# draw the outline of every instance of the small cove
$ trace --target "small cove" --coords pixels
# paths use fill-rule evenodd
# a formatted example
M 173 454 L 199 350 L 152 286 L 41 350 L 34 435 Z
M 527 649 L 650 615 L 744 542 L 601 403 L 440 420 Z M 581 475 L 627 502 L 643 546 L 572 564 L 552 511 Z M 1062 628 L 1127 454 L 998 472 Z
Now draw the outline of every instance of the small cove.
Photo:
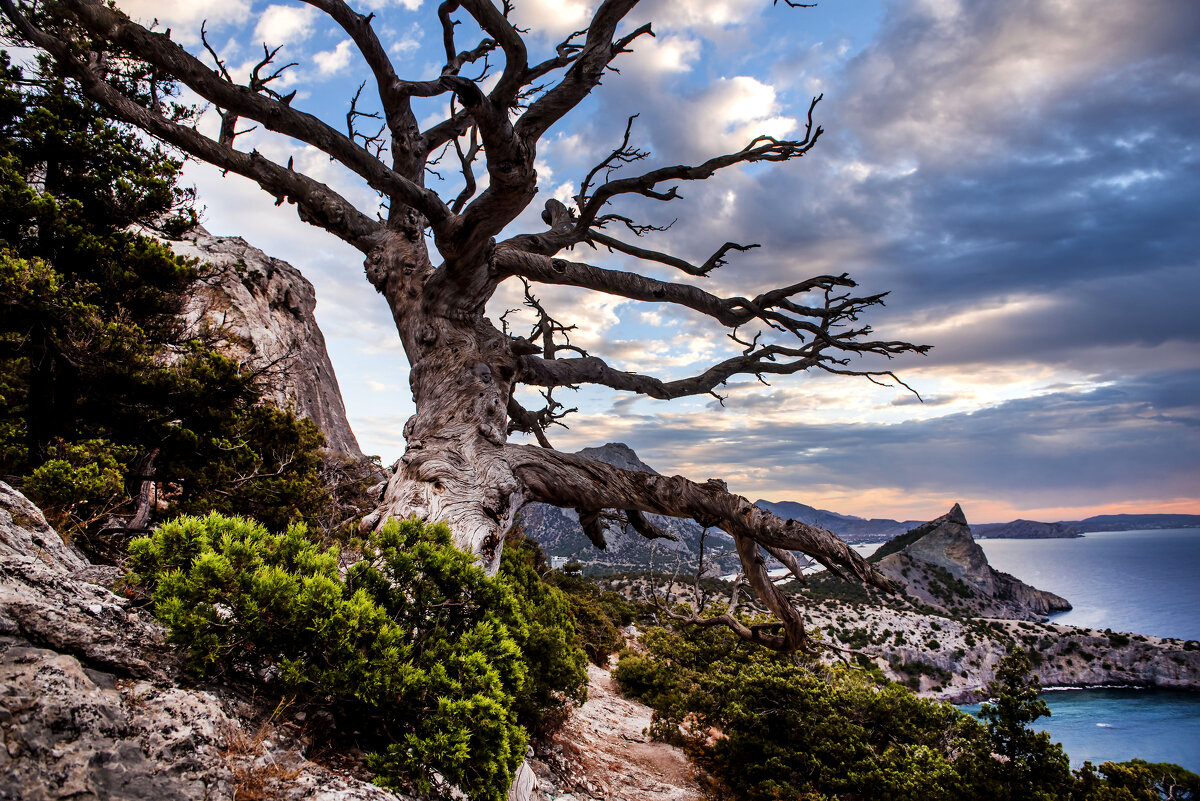
M 1174 762 L 1194 772 L 1200 772 L 1200 693 L 1147 689 L 1090 689 L 1051 691 L 1043 695 L 1053 714 L 1034 723 L 1034 727 L 1049 733 L 1053 742 L 1060 742 L 1069 756 L 1073 768 L 1079 768 L 1085 760 L 1097 765 L 1105 761 L 1122 761 L 1138 758 L 1153 762 Z M 973 714 L 978 712 L 979 704 L 960 708 Z
M 1164 530 L 1090 533 L 1081 538 L 1037 540 L 979 540 L 992 566 L 1034 586 L 1066 597 L 1075 608 L 1052 618 L 1055 623 L 1200 641 L 1200 529 L 1168 529 Z M 1135 758 L 1176 763 L 1200 773 L 1200 693 L 1147 689 L 1067 689 L 1043 694 L 1053 714 L 1034 724 L 1063 745 L 1076 769 L 1086 760 L 1098 764 L 1107 760 L 1121 761 Z M 978 705 L 963 707 L 964 711 L 977 712 Z

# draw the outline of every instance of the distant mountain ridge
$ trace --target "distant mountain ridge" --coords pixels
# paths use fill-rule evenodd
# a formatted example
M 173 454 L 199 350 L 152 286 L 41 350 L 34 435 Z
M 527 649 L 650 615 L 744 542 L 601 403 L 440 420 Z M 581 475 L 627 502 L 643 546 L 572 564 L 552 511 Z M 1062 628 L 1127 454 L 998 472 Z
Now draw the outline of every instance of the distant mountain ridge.
M 1182 514 L 1118 514 L 1114 515 L 1100 515 L 1069 523 L 1083 532 L 1118 531 L 1149 529 L 1188 528 L 1200 528 L 1200 515 Z
M 1019 519 L 1005 523 L 974 524 L 973 530 L 977 539 L 992 538 L 1022 539 L 1079 537 L 1088 532 L 1123 531 L 1147 529 L 1200 528 L 1200 515 L 1178 514 L 1120 514 L 1095 516 L 1075 521 L 1044 522 Z M 926 521 L 917 520 L 903 521 L 874 518 L 868 519 L 819 509 L 793 501 L 774 502 L 758 499 L 756 505 L 786 519 L 793 519 L 828 529 L 851 544 L 884 541 L 903 534 Z
M 655 523 L 679 539 L 649 541 L 613 522 L 605 530 L 608 547 L 601 552 L 585 535 L 574 510 L 534 503 L 522 511 L 521 524 L 526 534 L 538 542 L 548 555 L 579 559 L 591 570 L 603 572 L 671 568 L 695 563 L 703 528 L 693 520 L 650 515 Z M 1085 520 L 1050 523 L 1020 519 L 1006 523 L 976 524 L 973 529 L 977 538 L 1057 538 L 1082 536 L 1082 532 L 1147 528 L 1200 527 L 1200 515 L 1149 515 L 1109 515 L 1092 517 Z M 829 530 L 851 545 L 891 540 L 928 523 L 922 520 L 870 519 L 828 511 L 793 501 L 775 502 L 759 499 L 756 505 L 784 519 L 792 519 Z M 641 460 L 633 449 L 622 443 L 611 443 L 578 451 L 578 455 L 598 460 L 623 469 L 654 473 L 658 472 Z M 711 529 L 706 546 L 706 561 L 717 570 L 737 570 L 739 562 L 731 552 L 731 540 L 723 531 Z
M 897 521 L 890 519 L 868 519 L 819 509 L 793 501 L 774 502 L 758 499 L 754 504 L 784 519 L 792 519 L 827 529 L 851 544 L 876 541 L 884 541 L 900 535 L 927 522 L 922 520 Z

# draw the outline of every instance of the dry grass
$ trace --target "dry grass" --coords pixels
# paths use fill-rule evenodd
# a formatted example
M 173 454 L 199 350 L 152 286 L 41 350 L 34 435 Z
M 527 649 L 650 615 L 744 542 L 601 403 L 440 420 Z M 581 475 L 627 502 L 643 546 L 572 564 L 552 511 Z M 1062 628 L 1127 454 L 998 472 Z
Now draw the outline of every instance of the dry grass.
M 289 767 L 276 761 L 266 750 L 264 746 L 273 736 L 279 733 L 278 720 L 291 701 L 283 701 L 257 729 L 250 731 L 240 726 L 230 729 L 226 736 L 226 744 L 221 752 L 231 770 L 233 781 L 233 801 L 270 801 L 279 797 L 281 786 L 295 779 L 302 771 L 298 768 Z

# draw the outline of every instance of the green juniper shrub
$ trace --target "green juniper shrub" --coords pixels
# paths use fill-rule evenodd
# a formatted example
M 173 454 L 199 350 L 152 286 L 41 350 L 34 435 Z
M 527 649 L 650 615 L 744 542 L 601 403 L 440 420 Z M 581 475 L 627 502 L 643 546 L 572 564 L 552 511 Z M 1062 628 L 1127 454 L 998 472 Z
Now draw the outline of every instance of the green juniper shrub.
M 607 666 L 611 655 L 624 646 L 625 641 L 619 627 L 626 618 L 630 623 L 635 615 L 634 607 L 614 592 L 602 593 L 593 581 L 578 575 L 556 571 L 546 573 L 546 580 L 564 593 L 567 599 L 577 636 L 577 642 L 592 663 L 602 667 Z
M 919 699 L 897 684 L 878 689 L 866 675 L 840 666 L 831 668 L 798 662 L 790 657 L 743 643 L 724 628 L 692 629 L 680 632 L 652 628 L 643 634 L 644 655 L 625 650 L 614 675 L 622 689 L 655 709 L 653 731 L 658 737 L 677 741 L 710 778 L 714 797 L 745 799 L 946 799 L 971 797 L 960 792 L 962 779 L 952 757 L 966 743 L 982 737 L 980 724 L 950 706 Z
M 544 582 L 539 574 L 546 571 L 546 560 L 537 543 L 515 532 L 506 538 L 499 574 L 512 588 L 525 626 L 513 630 L 528 670 L 524 689 L 516 698 L 518 720 L 532 733 L 544 736 L 565 722 L 569 700 L 581 705 L 586 700 L 587 680 L 587 655 L 579 645 L 568 596 L 559 589 Z
M 23 488 L 30 496 L 37 499 L 51 524 L 61 531 L 70 532 L 84 528 L 95 521 L 103 519 L 127 500 L 125 476 L 136 453 L 136 448 L 119 446 L 105 439 L 92 439 L 70 443 L 59 440 L 49 447 L 46 460 L 31 472 Z
M 570 628 L 553 629 L 565 621 L 561 597 L 539 596 L 525 578 L 489 577 L 470 555 L 455 548 L 445 525 L 426 526 L 418 521 L 392 521 L 368 538 L 364 558 L 340 574 L 338 548 L 319 548 L 298 522 L 279 535 L 252 521 L 212 514 L 204 518 L 181 517 L 130 543 L 130 581 L 150 592 L 156 615 L 170 627 L 172 640 L 186 648 L 190 667 L 202 675 L 222 674 L 267 681 L 276 689 L 328 707 L 372 739 L 368 762 L 381 785 L 448 794 L 448 785 L 458 786 L 473 799 L 501 801 L 524 754 L 528 738 L 521 718 L 537 723 L 541 703 L 558 696 L 580 698 L 578 657 L 569 650 Z M 557 615 L 531 626 L 530 617 L 557 607 Z M 549 665 L 532 666 L 524 648 Z

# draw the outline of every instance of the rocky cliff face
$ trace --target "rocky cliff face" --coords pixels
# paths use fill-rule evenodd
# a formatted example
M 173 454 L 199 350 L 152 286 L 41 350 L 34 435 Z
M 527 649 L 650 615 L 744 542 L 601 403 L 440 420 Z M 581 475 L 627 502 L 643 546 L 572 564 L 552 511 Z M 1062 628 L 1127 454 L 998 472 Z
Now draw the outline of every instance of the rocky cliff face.
M 956 504 L 946 515 L 917 528 L 881 547 L 871 558 L 882 573 L 904 587 L 909 595 L 932 607 L 979 617 L 1025 620 L 1044 620 L 1049 613 L 1071 609 L 1070 603 L 1060 596 L 1034 588 L 990 566 L 982 549 L 975 541 L 961 507 Z
M 93 566 L 60 539 L 35 506 L 0 481 L 0 801 L 157 801 L 161 799 L 279 798 L 294 801 L 395 801 L 399 796 L 308 760 L 310 737 L 299 720 L 276 717 L 272 706 L 224 688 L 198 685 L 184 673 L 165 641 L 165 630 L 144 611 L 102 586 L 120 576 L 120 570 Z
M 361 457 L 362 453 L 348 423 L 338 383 L 325 346 L 324 338 L 314 318 L 316 299 L 312 285 L 291 265 L 269 256 L 237 237 L 215 237 L 200 227 L 181 240 L 168 243 L 178 254 L 213 264 L 213 273 L 198 283 L 184 313 L 188 323 L 197 328 L 222 326 L 232 334 L 231 355 L 244 361 L 253 369 L 267 372 L 268 397 L 281 408 L 293 403 L 296 413 L 312 419 L 325 434 L 328 449 L 346 456 Z

